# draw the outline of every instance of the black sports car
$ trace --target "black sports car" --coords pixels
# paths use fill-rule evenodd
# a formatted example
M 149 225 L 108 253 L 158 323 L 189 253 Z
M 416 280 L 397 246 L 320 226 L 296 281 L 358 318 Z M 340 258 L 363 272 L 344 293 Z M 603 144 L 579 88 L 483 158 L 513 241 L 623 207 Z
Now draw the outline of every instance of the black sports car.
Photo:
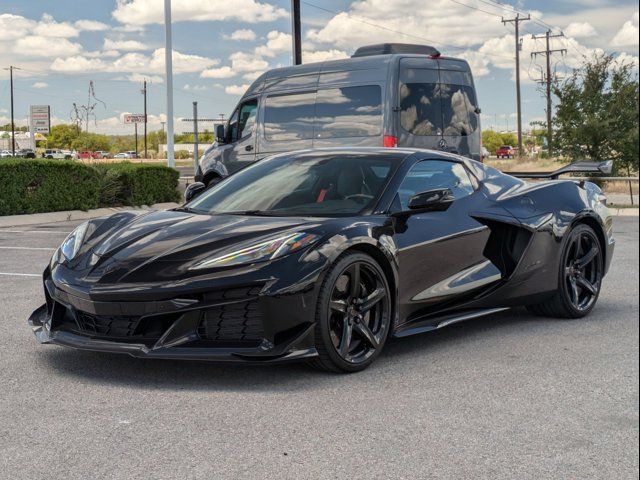
M 203 184 L 192 184 L 187 191 L 188 203 L 177 209 L 144 213 L 121 213 L 82 224 L 72 232 L 55 253 L 43 275 L 46 303 L 28 319 L 39 341 L 90 350 L 127 353 L 137 357 L 180 358 L 231 361 L 274 362 L 305 359 L 324 369 L 349 372 L 364 369 L 379 355 L 389 337 L 403 337 L 518 306 L 526 306 L 537 314 L 569 318 L 583 317 L 593 309 L 613 254 L 612 221 L 602 192 L 594 183 L 556 180 L 529 183 L 466 158 L 434 151 L 353 148 L 304 151 L 274 156 L 254 164 L 205 191 Z M 567 171 L 604 171 L 609 165 L 581 164 Z

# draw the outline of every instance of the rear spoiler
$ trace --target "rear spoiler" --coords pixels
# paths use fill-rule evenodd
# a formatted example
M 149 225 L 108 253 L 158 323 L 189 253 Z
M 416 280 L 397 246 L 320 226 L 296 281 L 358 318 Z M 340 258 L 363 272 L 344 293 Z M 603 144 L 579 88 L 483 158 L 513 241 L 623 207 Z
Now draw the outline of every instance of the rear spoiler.
M 600 162 L 580 161 L 572 163 L 553 172 L 504 172 L 507 174 L 518 178 L 527 179 L 557 179 L 560 175 L 572 173 L 585 173 L 608 174 L 612 173 L 613 164 L 613 160 L 608 160 Z

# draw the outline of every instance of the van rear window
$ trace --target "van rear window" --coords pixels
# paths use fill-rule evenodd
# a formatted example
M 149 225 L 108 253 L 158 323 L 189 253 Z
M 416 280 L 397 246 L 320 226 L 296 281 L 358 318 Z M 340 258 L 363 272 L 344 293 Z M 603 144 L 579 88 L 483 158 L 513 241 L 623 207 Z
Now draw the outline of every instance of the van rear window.
M 315 138 L 322 139 L 376 136 L 382 133 L 382 107 L 381 88 L 377 85 L 367 85 L 326 89 L 310 92 L 268 96 L 265 105 L 264 123 L 265 139 L 270 142 L 300 140 Z
M 400 118 L 402 128 L 413 135 L 424 136 L 468 136 L 478 128 L 478 120 L 476 110 L 477 104 L 474 90 L 471 86 L 434 81 L 439 72 L 431 70 L 423 70 L 405 69 L 402 73 L 404 80 L 400 86 L 400 105 L 401 109 Z M 450 75 L 445 75 L 449 80 L 453 80 Z

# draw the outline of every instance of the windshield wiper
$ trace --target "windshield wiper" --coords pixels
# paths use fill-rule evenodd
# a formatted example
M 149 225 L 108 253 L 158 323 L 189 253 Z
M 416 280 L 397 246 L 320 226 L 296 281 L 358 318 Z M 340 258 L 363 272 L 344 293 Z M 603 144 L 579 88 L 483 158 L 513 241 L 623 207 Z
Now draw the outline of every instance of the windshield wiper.
M 197 213 L 202 213 L 201 211 L 191 208 L 192 207 L 180 206 L 182 207 L 177 207 L 172 210 L 177 211 L 189 213 L 194 213 L 199 214 Z

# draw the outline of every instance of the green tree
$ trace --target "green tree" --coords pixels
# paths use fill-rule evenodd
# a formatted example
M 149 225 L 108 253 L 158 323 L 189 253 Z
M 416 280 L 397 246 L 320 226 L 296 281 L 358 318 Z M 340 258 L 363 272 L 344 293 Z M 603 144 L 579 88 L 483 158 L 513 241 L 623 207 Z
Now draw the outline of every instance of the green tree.
M 502 133 L 491 130 L 482 130 L 482 139 L 483 145 L 491 154 L 495 155 L 497 149 L 504 145 L 510 145 L 512 146 L 517 145 L 517 138 L 514 134 L 510 133 Z
M 616 170 L 624 170 L 628 173 L 638 170 L 638 114 L 639 108 L 638 77 L 631 65 L 617 62 L 612 55 L 600 54 L 588 59 L 580 69 L 576 69 L 565 81 L 554 88 L 554 93 L 559 99 L 553 124 L 554 130 L 554 148 L 560 153 L 572 159 L 587 158 L 594 161 L 613 159 Z
M 47 137 L 47 146 L 50 148 L 54 148 L 71 149 L 74 141 L 77 140 L 81 133 L 76 125 L 66 124 L 59 124 L 51 127 L 50 133 Z

